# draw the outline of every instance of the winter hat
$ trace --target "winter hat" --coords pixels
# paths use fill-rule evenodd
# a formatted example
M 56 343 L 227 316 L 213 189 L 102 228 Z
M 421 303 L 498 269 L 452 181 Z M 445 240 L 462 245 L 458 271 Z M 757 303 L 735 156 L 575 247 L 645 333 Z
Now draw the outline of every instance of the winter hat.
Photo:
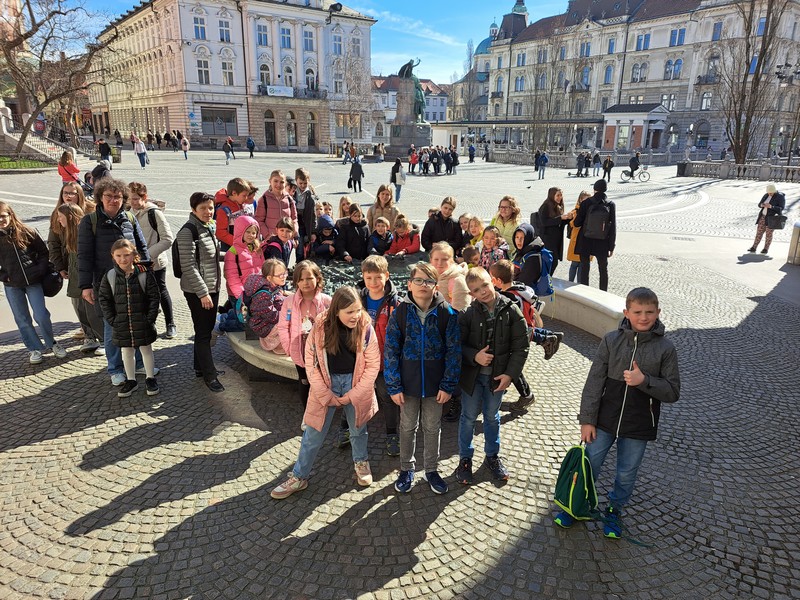
M 777 191 L 776 185 L 773 183 L 768 183 L 766 187 L 766 192 L 769 194 L 775 194 Z

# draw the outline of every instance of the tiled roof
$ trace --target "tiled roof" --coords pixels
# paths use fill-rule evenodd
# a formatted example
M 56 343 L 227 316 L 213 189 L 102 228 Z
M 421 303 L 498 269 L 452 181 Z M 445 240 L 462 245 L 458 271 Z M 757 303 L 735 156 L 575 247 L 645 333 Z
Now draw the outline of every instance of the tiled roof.
M 669 0 L 668 2 L 663 0 L 645 0 L 641 7 L 637 10 L 632 20 L 637 22 L 655 19 L 680 14 L 687 15 L 693 11 L 697 10 L 701 4 L 701 0 Z
M 604 113 L 648 113 L 662 105 L 659 103 L 645 103 L 641 104 L 618 104 L 610 107 L 605 110 Z
M 567 16 L 566 14 L 561 14 L 553 16 L 546 17 L 531 24 L 516 38 L 515 42 L 529 41 L 549 38 L 553 36 L 556 29 L 563 26 Z
M 566 16 L 565 25 L 568 26 L 577 25 L 587 18 L 594 20 L 610 19 L 621 16 L 634 14 L 638 8 L 645 0 L 570 0 L 565 16 Z M 668 4 L 667 0 L 657 0 L 664 4 Z

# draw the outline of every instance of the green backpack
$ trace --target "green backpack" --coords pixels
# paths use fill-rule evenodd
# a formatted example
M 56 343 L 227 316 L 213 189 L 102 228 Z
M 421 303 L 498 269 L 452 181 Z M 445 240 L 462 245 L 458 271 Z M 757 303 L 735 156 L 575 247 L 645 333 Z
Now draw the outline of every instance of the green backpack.
M 575 445 L 570 448 L 562 462 L 556 483 L 554 497 L 554 502 L 576 520 L 590 520 L 600 517 L 597 510 L 598 500 L 594 479 L 590 462 L 585 452 L 585 447 L 581 445 Z

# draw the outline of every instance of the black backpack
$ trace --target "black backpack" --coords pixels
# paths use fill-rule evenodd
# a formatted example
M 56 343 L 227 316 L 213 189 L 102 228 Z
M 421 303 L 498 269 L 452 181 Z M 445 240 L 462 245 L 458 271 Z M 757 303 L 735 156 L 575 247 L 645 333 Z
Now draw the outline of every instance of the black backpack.
M 588 239 L 605 240 L 609 238 L 611 226 L 611 210 L 610 205 L 601 201 L 591 205 L 588 209 L 581 231 L 584 237 Z
M 180 260 L 180 254 L 178 248 L 178 234 L 176 234 L 175 239 L 172 244 L 171 248 L 172 258 L 173 273 L 176 278 L 182 278 L 182 272 Z M 191 223 L 187 222 L 180 229 L 187 229 L 191 232 L 193 242 L 195 246 L 195 260 L 198 265 L 200 260 L 199 249 L 196 243 L 199 239 L 199 234 L 195 225 Z

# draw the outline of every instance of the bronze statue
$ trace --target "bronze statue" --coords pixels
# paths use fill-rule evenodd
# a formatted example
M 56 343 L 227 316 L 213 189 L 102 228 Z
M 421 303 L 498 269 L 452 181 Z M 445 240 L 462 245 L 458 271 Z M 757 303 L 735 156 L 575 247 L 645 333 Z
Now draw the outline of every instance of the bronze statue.
M 398 74 L 400 78 L 416 78 L 413 74 L 413 69 L 421 63 L 420 59 L 418 59 L 415 65 L 413 58 L 401 67 Z
M 398 75 L 401 79 L 412 79 L 414 83 L 415 89 L 413 107 L 413 114 L 415 115 L 417 122 L 424 122 L 423 116 L 424 112 L 425 102 L 424 92 L 417 76 L 413 74 L 413 69 L 421 63 L 420 59 L 416 59 L 416 64 L 413 59 L 410 60 L 400 68 Z

